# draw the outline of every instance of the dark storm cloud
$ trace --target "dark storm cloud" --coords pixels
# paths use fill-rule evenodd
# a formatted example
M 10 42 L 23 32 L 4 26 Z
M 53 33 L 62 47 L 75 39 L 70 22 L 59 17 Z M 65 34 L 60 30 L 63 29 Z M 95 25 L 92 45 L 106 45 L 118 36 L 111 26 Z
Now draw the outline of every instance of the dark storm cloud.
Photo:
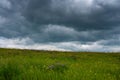
M 95 41 L 100 39 L 104 39 L 111 38 L 114 33 L 110 33 L 111 29 L 116 28 L 120 25 L 120 11 L 119 0 L 106 1 L 102 0 L 103 1 L 97 0 L 62 0 L 64 1 L 58 0 L 30 0 L 27 7 L 26 7 L 25 11 L 23 11 L 22 15 L 29 21 L 35 24 L 36 24 L 36 28 L 34 25 L 34 30 L 40 32 L 42 28 L 44 31 L 45 27 L 42 25 L 47 25 L 52 24 L 53 26 L 55 25 L 59 25 L 63 31 L 56 30 L 55 28 L 51 26 L 51 29 L 47 32 L 42 33 L 45 37 L 42 37 L 45 42 L 46 41 L 72 41 L 70 40 L 75 41 L 73 40 L 80 41 Z M 70 32 L 69 30 L 65 31 L 63 25 L 64 26 L 66 27 L 74 30 L 74 32 Z M 81 35 L 82 30 L 83 31 L 86 31 L 87 37 L 82 33 Z M 37 37 L 40 34 L 36 34 L 32 37 L 37 36 L 34 38 L 38 40 Z M 66 32 L 69 32 L 69 34 L 66 34 Z M 75 31 L 78 34 L 74 34 Z M 117 31 L 116 35 L 118 33 Z M 65 33 L 64 34 L 64 35 L 61 34 Z M 72 33 L 73 35 L 70 34 Z M 61 26 L 62 24 L 63 26 Z M 45 38 L 45 40 L 44 39 Z
M 120 0 L 112 0 L 108 1 L 104 0 L 3 0 L 1 1 L 0 2 L 0 37 L 3 37 L 11 39 L 12 38 L 22 38 L 29 37 L 33 41 L 36 43 L 44 43 L 42 44 L 53 42 L 56 46 L 56 42 L 60 43 L 65 42 L 73 42 L 75 41 L 80 42 L 81 45 L 86 44 L 86 45 L 90 43 L 102 41 L 104 41 L 99 43 L 99 45 L 112 46 L 112 45 L 117 46 L 115 45 L 119 46 L 119 44 L 117 44 L 120 40 L 120 39 L 118 39 L 120 35 Z M 77 43 L 72 43 L 69 45 L 77 45 Z M 62 45 L 59 47 L 63 47 Z
M 106 29 L 110 29 L 114 27 L 112 26 L 118 26 L 120 22 L 120 16 L 119 18 L 120 11 L 120 7 L 118 3 L 120 2 L 119 0 L 108 2 L 110 1 L 105 1 L 95 0 L 92 2 L 87 2 L 87 0 L 84 1 L 82 0 L 62 0 L 64 1 L 58 0 L 35 0 L 31 0 L 28 5 L 27 9 L 25 10 L 23 15 L 26 17 L 28 21 L 34 22 L 38 24 L 56 24 L 70 26 L 78 30 L 86 30 L 90 29 L 93 30 Z M 86 4 L 84 4 L 85 2 L 86 1 Z M 91 0 L 88 0 L 89 1 Z

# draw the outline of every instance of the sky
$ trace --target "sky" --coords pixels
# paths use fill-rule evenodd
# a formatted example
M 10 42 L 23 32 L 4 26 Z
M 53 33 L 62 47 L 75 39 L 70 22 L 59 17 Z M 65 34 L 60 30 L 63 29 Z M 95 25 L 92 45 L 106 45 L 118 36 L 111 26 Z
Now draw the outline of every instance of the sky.
M 0 47 L 3 48 L 14 48 L 27 49 L 48 50 L 69 51 L 88 51 L 109 52 L 119 52 L 120 50 L 120 0 L 0 0 Z

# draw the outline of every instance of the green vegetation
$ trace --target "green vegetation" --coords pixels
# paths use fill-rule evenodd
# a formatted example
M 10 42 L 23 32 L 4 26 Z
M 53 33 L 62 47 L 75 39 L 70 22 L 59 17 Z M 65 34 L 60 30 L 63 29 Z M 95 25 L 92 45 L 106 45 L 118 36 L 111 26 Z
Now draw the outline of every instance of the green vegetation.
M 0 80 L 120 80 L 120 53 L 108 53 L 82 52 L 64 52 L 48 51 L 44 51 L 26 50 L 8 49 L 0 49 Z

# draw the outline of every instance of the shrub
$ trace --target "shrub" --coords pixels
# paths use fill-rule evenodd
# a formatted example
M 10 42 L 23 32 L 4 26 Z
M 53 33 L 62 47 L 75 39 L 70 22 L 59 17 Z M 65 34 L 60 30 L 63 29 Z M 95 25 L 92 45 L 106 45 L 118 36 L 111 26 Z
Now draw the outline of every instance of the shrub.
M 6 64 L 8 65 L 1 66 L 0 71 L 0 79 L 5 80 L 13 80 L 19 76 L 21 72 L 19 68 L 15 65 L 10 64 Z

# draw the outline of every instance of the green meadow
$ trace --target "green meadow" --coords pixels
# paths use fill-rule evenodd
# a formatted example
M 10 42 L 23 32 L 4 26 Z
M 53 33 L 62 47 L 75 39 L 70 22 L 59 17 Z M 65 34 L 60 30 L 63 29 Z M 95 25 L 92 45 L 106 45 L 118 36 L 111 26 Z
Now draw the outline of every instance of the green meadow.
M 120 80 L 120 53 L 109 53 L 91 52 L 66 52 L 48 51 L 29 50 L 7 49 L 5 49 L 1 48 L 0 51 L 0 80 Z

